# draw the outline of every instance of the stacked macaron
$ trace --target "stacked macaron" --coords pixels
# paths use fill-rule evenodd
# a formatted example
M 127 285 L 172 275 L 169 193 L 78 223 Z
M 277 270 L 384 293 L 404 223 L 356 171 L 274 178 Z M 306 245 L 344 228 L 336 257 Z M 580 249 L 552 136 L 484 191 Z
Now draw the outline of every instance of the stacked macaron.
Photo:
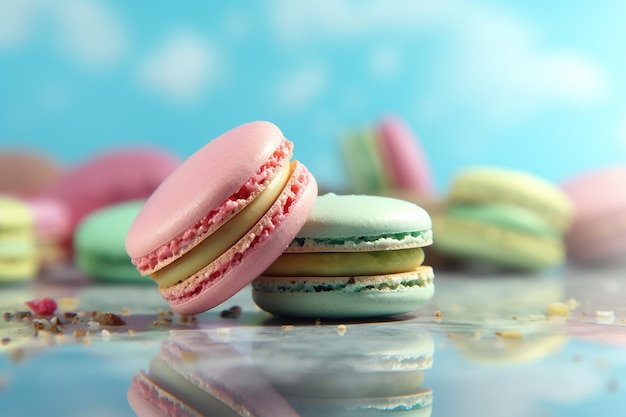
M 263 309 L 273 314 L 314 318 L 350 318 L 383 316 L 411 312 L 425 305 L 434 295 L 433 272 L 431 267 L 423 265 L 424 253 L 422 248 L 432 243 L 431 219 L 424 209 L 408 201 L 379 196 L 326 194 L 319 197 L 307 221 L 284 252 L 253 284 L 253 299 Z
M 435 247 L 444 254 L 472 262 L 478 262 L 500 268 L 533 271 L 541 270 L 561 265 L 565 259 L 564 235 L 570 227 L 573 216 L 573 206 L 568 196 L 553 184 L 526 172 L 503 168 L 483 166 L 467 168 L 457 174 L 450 187 L 448 206 L 444 214 L 433 219 L 436 236 Z
M 271 123 L 259 121 L 243 124 L 215 138 L 191 156 L 167 178 L 149 198 L 131 225 L 126 241 L 126 249 L 140 273 L 153 279 L 158 285 L 162 296 L 174 310 L 182 314 L 195 314 L 211 309 L 240 291 L 269 266 L 289 244 L 306 221 L 317 195 L 317 183 L 304 165 L 293 159 L 293 143 L 286 139 L 278 127 Z
M 35 220 L 27 204 L 17 198 L 5 196 L 0 196 L 0 284 L 21 281 L 34 278 L 38 270 L 38 262 L 35 238 Z
M 603 264 L 624 262 L 626 258 L 626 187 L 624 186 L 626 178 L 626 165 L 614 165 L 578 174 L 561 184 L 562 189 L 571 199 L 575 207 L 575 215 L 572 227 L 566 237 L 569 258 L 574 262 L 581 264 Z

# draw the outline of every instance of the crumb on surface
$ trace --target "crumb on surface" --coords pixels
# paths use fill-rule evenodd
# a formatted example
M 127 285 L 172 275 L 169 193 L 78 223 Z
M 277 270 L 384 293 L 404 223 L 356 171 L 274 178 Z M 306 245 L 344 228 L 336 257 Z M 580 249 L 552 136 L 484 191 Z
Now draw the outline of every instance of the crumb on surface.
M 241 316 L 242 310 L 240 306 L 236 305 L 235 305 L 227 309 L 223 310 L 219 313 L 221 318 L 231 319 L 235 319 Z
M 521 339 L 522 337 L 522 333 L 518 331 L 510 330 L 506 330 L 508 331 L 497 331 L 495 334 L 500 337 L 508 339 Z
M 136 335 L 136 331 L 133 329 L 128 329 L 128 334 L 132 337 L 134 337 Z
M 347 331 L 347 327 L 343 324 L 339 324 L 337 327 L 337 331 L 340 336 L 341 336 L 345 335 Z
M 27 306 L 37 315 L 42 316 L 48 316 L 54 314 L 57 308 L 57 304 L 55 300 L 49 297 L 45 297 L 43 298 L 26 301 L 25 304 Z
M 553 302 L 548 305 L 547 310 L 547 314 L 550 316 L 568 316 L 570 313 L 570 309 L 568 305 L 568 304 L 561 302 Z
M 295 326 L 293 325 L 283 325 L 282 324 L 281 329 L 285 331 L 289 331 L 295 329 Z
M 121 326 L 126 324 L 126 323 L 119 315 L 112 313 L 101 313 L 98 317 L 98 322 L 103 326 Z

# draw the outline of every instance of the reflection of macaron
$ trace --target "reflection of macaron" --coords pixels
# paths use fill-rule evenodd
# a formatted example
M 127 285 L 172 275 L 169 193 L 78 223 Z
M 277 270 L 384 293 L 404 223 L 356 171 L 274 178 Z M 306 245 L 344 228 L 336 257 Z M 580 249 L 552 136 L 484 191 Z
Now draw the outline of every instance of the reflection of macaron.
M 85 217 L 78 225 L 74 238 L 75 260 L 77 268 L 96 281 L 123 283 L 138 283 L 151 282 L 150 280 L 141 276 L 133 264 L 125 249 L 125 239 L 132 222 L 144 204 L 146 200 L 134 200 L 107 206 L 95 211 Z
M 437 236 L 435 248 L 445 254 L 474 262 L 480 262 L 499 267 L 523 270 L 539 270 L 556 266 L 563 262 L 565 253 L 563 235 L 570 225 L 574 209 L 567 196 L 555 186 L 528 173 L 496 167 L 477 167 L 466 169 L 457 175 L 450 188 L 448 209 L 434 220 L 434 230 Z
M 566 237 L 569 258 L 580 263 L 597 263 L 623 261 L 626 254 L 626 189 L 624 185 L 626 177 L 626 166 L 612 166 L 593 171 L 582 173 L 569 179 L 561 185 L 563 190 L 571 199 L 575 207 L 575 216 L 573 224 Z
M 432 243 L 431 219 L 421 207 L 406 201 L 376 196 L 327 194 L 319 197 L 306 223 L 286 250 L 253 284 L 253 298 L 263 310 L 277 314 L 307 317 L 370 317 L 410 312 L 426 304 L 434 295 L 433 272 L 431 267 L 422 265 L 424 258 L 423 247 Z
M 158 356 L 151 359 L 148 372 L 140 371 L 132 380 L 127 396 L 130 406 L 139 417 L 176 416 L 214 416 L 227 417 L 244 416 L 267 417 L 297 417 L 298 415 L 286 401 L 265 380 L 260 374 L 246 363 L 243 357 L 227 343 L 216 341 L 199 332 L 182 332 L 176 333 L 163 343 Z
M 288 245 L 305 222 L 317 195 L 317 187 L 314 178 L 300 162 L 291 161 L 293 145 L 276 126 L 268 122 L 252 122 L 230 130 L 207 144 L 170 175 L 148 200 L 130 227 L 125 247 L 142 275 L 149 275 L 159 286 L 162 295 L 174 310 L 182 314 L 195 314 L 212 308 L 229 298 L 248 284 L 275 260 Z
M 424 152 L 418 140 L 409 127 L 399 117 L 389 116 L 383 119 L 375 129 L 369 128 L 348 133 L 340 141 L 342 153 L 347 167 L 350 190 L 355 193 L 370 194 L 380 194 L 393 190 L 409 192 L 416 194 L 431 194 L 434 187 L 429 165 Z
M 0 196 L 0 283 L 20 281 L 28 279 L 35 278 L 39 266 L 35 242 L 35 234 L 34 217 L 27 204 L 20 200 L 15 198 Z
M 138 148 L 134 149 L 117 149 L 94 157 L 68 170 L 43 193 L 44 197 L 56 199 L 64 203 L 70 211 L 72 232 L 83 217 L 96 210 L 105 206 L 125 201 L 146 198 L 154 191 L 167 175 L 171 173 L 179 164 L 179 159 L 169 153 L 148 148 Z
M 254 342 L 252 355 L 254 364 L 268 380 L 302 416 L 430 416 L 433 394 L 431 389 L 423 386 L 424 372 L 432 366 L 435 343 L 429 334 L 418 328 L 410 328 L 405 322 L 402 330 L 394 327 L 393 322 L 384 324 L 352 325 L 346 326 L 345 332 L 339 333 L 336 326 L 296 327 L 288 332 L 272 333 L 270 337 L 260 337 Z M 323 346 L 323 349 L 311 349 L 311 346 Z

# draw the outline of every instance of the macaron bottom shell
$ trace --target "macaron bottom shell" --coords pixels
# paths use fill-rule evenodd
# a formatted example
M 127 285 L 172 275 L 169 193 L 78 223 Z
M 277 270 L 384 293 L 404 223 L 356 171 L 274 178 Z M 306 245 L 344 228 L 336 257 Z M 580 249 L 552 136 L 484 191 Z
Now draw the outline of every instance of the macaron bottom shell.
M 427 266 L 420 266 L 415 271 L 402 273 L 372 276 L 332 277 L 277 277 L 261 276 L 252 282 L 253 298 L 258 306 L 267 312 L 278 315 L 306 318 L 319 318 L 338 319 L 379 317 L 411 312 L 427 304 L 434 297 L 434 274 L 432 268 Z

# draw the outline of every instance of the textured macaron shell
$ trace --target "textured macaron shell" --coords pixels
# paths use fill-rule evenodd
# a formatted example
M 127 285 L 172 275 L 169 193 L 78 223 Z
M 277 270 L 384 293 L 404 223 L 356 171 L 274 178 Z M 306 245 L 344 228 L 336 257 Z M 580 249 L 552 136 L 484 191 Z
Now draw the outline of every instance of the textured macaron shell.
M 130 200 L 148 198 L 159 185 L 180 163 L 178 158 L 167 152 L 150 148 L 129 148 L 112 150 L 92 158 L 75 167 L 68 170 L 41 195 L 44 197 L 56 199 L 66 204 L 71 213 L 71 221 L 72 229 L 88 214 L 98 209 L 108 205 Z
M 626 176 L 626 166 L 617 165 L 580 174 L 568 180 L 561 185 L 562 189 L 571 199 L 575 207 L 575 216 L 573 224 L 566 236 L 566 240 L 570 257 L 583 261 L 606 261 L 626 255 L 626 190 L 624 183 Z
M 253 282 L 253 297 L 256 304 L 263 309 L 274 314 L 298 317 L 334 318 L 358 318 L 375 317 L 406 313 L 417 309 L 432 299 L 435 290 L 433 282 L 434 275 L 431 267 L 423 266 L 412 272 L 373 276 L 345 277 L 260 277 Z
M 467 168 L 457 174 L 450 187 L 449 198 L 451 204 L 458 203 L 505 203 L 525 207 L 543 217 L 561 231 L 565 231 L 570 227 L 574 213 L 574 207 L 568 196 L 554 184 L 526 172 L 497 167 L 480 166 Z
M 392 179 L 392 185 L 397 189 L 408 190 L 422 194 L 429 194 L 433 192 L 434 185 L 428 161 L 418 139 L 407 125 L 399 117 L 389 116 L 382 120 L 379 126 L 382 155 L 389 174 Z
M 142 277 L 132 263 L 125 249 L 125 239 L 131 223 L 144 205 L 145 200 L 134 200 L 116 204 L 98 210 L 85 217 L 78 226 L 74 237 L 75 259 L 77 266 L 84 272 L 98 280 L 124 282 L 152 282 L 147 278 Z
M 284 190 L 273 205 L 249 232 L 234 245 L 212 263 L 181 283 L 170 287 L 160 287 L 161 294 L 174 310 L 182 314 L 193 314 L 214 307 L 234 294 L 263 272 L 284 250 L 304 224 L 315 202 L 317 195 L 317 185 L 314 178 L 302 164 L 296 162 L 294 171 Z
M 126 242 L 127 251 L 141 272 L 146 275 L 168 264 L 196 245 L 208 234 L 215 230 L 249 203 L 263 190 L 265 181 L 289 163 L 292 152 L 292 144 L 285 139 L 278 127 L 268 122 L 253 122 L 239 126 L 214 139 L 190 157 L 174 172 L 170 175 L 152 195 L 131 226 Z
M 338 195 L 330 193 L 318 197 L 314 207 L 306 222 L 286 252 L 363 251 L 385 250 L 427 246 L 432 243 L 432 225 L 430 217 L 424 209 L 407 201 L 386 197 L 362 195 Z

